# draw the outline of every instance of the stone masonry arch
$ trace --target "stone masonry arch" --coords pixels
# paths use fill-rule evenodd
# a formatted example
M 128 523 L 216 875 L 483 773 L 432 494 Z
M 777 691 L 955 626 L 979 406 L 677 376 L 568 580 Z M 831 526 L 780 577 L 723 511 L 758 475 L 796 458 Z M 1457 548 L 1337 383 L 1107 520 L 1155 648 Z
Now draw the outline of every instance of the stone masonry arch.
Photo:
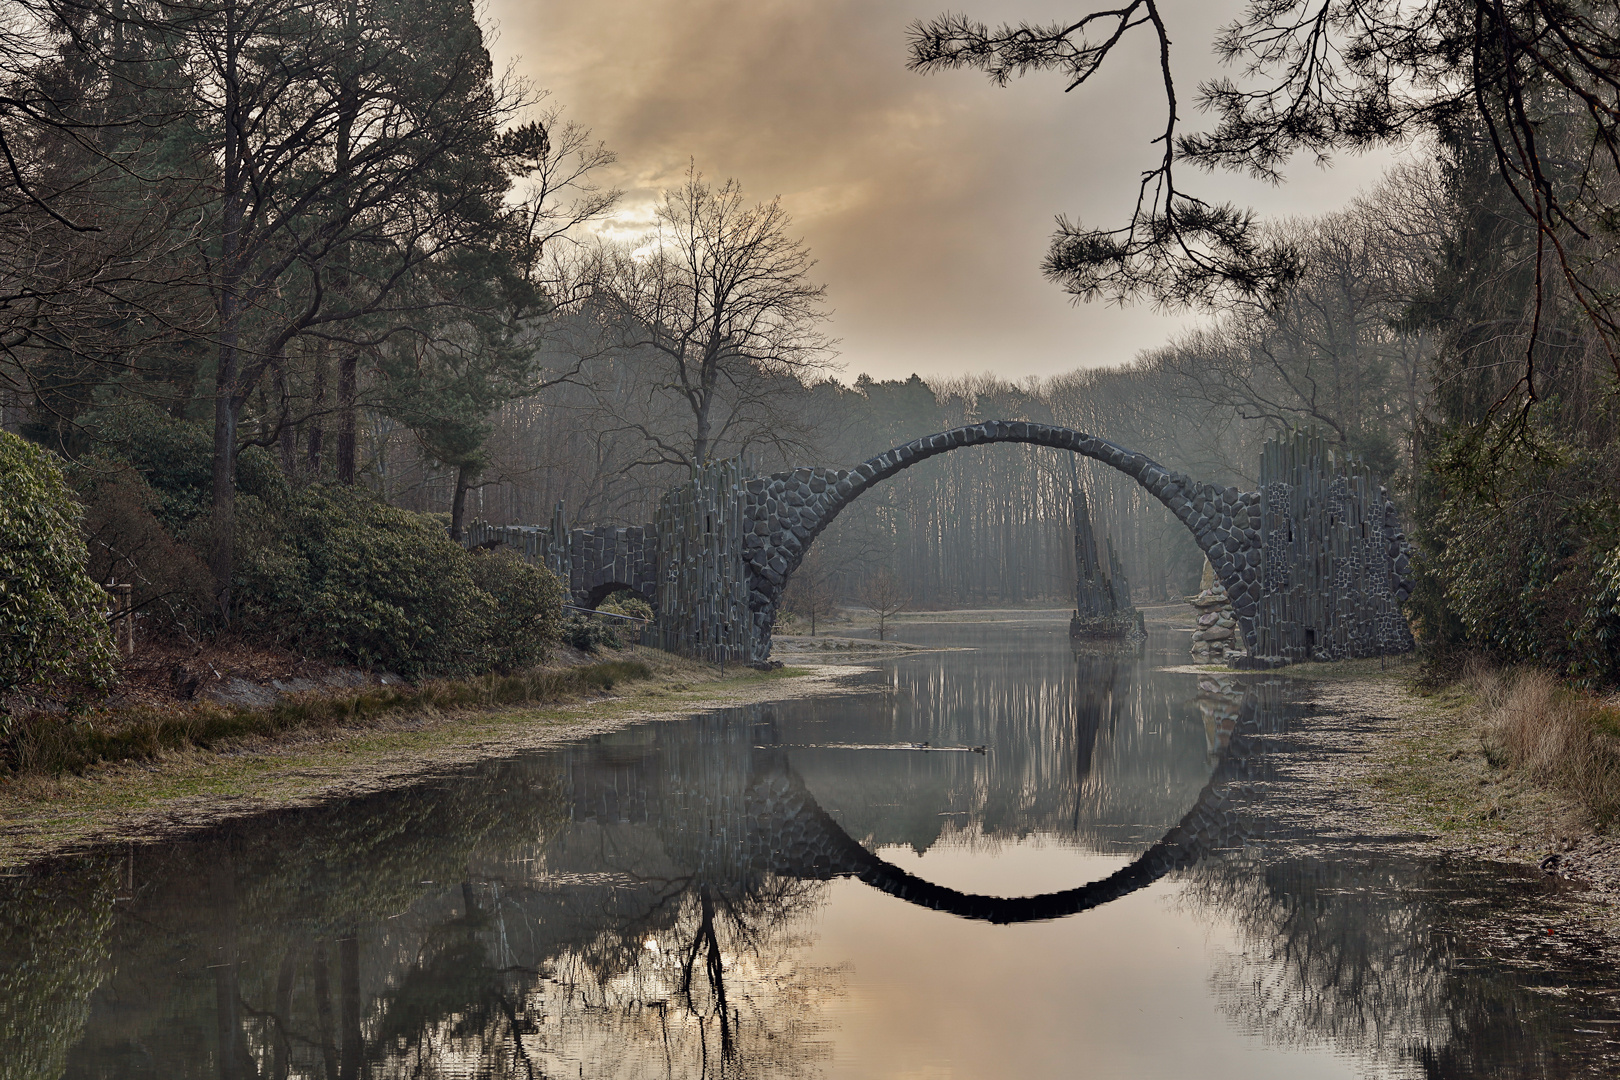
M 1203 483 L 1101 438 L 1059 426 L 1019 421 L 986 421 L 909 441 L 847 470 L 802 467 L 768 476 L 746 476 L 740 460 L 711 463 L 691 481 L 665 494 L 655 521 L 644 526 L 568 530 L 559 505 L 550 527 L 470 525 L 463 538 L 471 546 L 506 544 L 557 572 L 578 605 L 593 606 L 600 590 L 624 583 L 654 603 L 661 646 L 682 653 L 768 664 L 778 603 L 809 546 L 842 510 L 870 488 L 920 461 L 963 447 L 1012 442 L 1046 446 L 1093 458 L 1131 477 L 1188 528 L 1230 597 L 1250 666 L 1400 654 L 1415 646 L 1400 605 L 1411 593 L 1410 558 L 1394 504 L 1375 476 L 1311 435 L 1296 432 L 1267 444 L 1262 454 L 1259 491 Z
M 1262 587 L 1264 492 L 1218 487 L 1172 471 L 1146 457 L 1107 441 L 1066 427 L 1019 421 L 987 421 L 916 439 L 878 455 L 849 470 L 803 468 L 747 480 L 744 513 L 744 549 L 756 663 L 767 658 L 778 605 L 787 582 L 816 537 L 854 500 L 877 484 L 920 461 L 963 447 L 1009 442 L 1025 443 L 1069 451 L 1105 463 L 1134 479 L 1191 531 L 1201 551 L 1208 557 L 1233 604 L 1245 643 L 1254 651 Z M 1412 591 L 1405 574 L 1405 542 L 1397 527 L 1394 506 L 1380 488 L 1380 526 L 1385 556 L 1394 571 L 1389 586 L 1397 602 Z M 1411 638 L 1402 619 L 1399 629 Z
M 616 580 L 595 582 L 590 588 L 578 596 L 579 605 L 593 610 L 597 608 L 611 596 L 622 591 L 627 591 L 651 605 L 656 604 L 656 595 L 650 597 L 632 583 Z

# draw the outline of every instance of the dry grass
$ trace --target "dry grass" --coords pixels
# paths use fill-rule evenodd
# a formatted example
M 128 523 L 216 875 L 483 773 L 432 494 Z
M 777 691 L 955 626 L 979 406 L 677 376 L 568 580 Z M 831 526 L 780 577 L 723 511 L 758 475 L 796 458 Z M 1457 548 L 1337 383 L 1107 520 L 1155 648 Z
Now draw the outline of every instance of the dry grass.
M 327 728 L 362 727 L 387 715 L 442 712 L 555 702 L 612 689 L 618 683 L 651 678 L 652 668 L 641 660 L 615 660 L 556 670 L 543 670 L 520 674 L 431 681 L 417 686 L 374 687 L 347 694 L 314 693 L 287 698 L 265 709 L 250 709 L 203 705 L 177 709 L 138 707 L 81 719 L 46 713 L 15 717 L 0 733 L 0 776 L 55 776 L 80 772 L 102 763 L 151 760 L 177 752 L 213 749 L 233 741 Z
M 1465 673 L 1463 682 L 1483 712 L 1482 744 L 1487 758 L 1495 766 L 1522 772 L 1535 782 L 1564 791 L 1575 798 L 1590 812 L 1601 829 L 1620 818 L 1620 699 L 1605 700 L 1566 688 L 1545 671 L 1527 668 L 1502 671 L 1473 663 Z

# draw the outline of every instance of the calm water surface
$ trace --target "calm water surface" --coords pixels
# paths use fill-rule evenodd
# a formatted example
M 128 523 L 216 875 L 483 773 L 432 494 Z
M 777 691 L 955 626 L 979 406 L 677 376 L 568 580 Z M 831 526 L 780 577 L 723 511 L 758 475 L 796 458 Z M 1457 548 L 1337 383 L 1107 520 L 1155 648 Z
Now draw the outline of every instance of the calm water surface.
M 1612 1074 L 1618 978 L 1597 953 L 1488 928 L 1521 927 L 1554 887 L 1485 865 L 1413 859 L 1394 838 L 1330 835 L 1289 801 L 1288 740 L 1307 723 L 1282 680 L 1213 680 L 1171 670 L 1185 639 L 1157 639 L 1141 654 L 1076 653 L 1058 623 L 906 627 L 908 641 L 970 649 L 899 657 L 862 678 L 861 693 L 721 711 L 477 767 L 403 791 L 248 820 L 186 842 L 95 852 L 0 879 L 0 1078 L 712 1077 L 1550 1077 Z

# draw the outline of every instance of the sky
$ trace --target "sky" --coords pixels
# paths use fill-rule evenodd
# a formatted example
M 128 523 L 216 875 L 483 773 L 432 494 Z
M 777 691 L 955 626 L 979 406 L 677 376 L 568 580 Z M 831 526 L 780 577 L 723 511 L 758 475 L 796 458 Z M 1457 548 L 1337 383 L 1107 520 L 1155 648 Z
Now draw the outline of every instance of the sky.
M 618 155 L 605 181 L 626 191 L 615 225 L 622 230 L 647 224 L 660 191 L 678 184 L 690 162 L 714 182 L 734 177 L 752 202 L 779 197 L 817 262 L 811 276 L 827 286 L 840 380 L 993 373 L 1011 379 L 1128 362 L 1201 317 L 1099 303 L 1076 305 L 1038 272 L 1056 214 L 1110 227 L 1126 221 L 1141 170 L 1152 167 L 1165 110 L 1152 41 L 1142 34 L 1095 82 L 1066 95 L 1060 75 L 1038 74 L 999 88 L 973 70 L 921 75 L 905 70 L 906 25 L 954 9 L 991 23 L 1072 18 L 1088 0 L 963 0 L 960 7 L 936 0 L 489 0 L 485 10 L 495 62 L 527 80 Z M 1375 183 L 1393 155 L 1337 158 L 1327 170 L 1308 160 L 1294 163 L 1283 186 L 1186 170 L 1179 185 L 1202 197 L 1248 206 L 1271 218 L 1332 212 Z M 1184 131 L 1209 123 L 1190 103 L 1196 83 L 1221 72 L 1209 48 L 1215 29 L 1238 14 L 1241 0 L 1169 0 L 1160 6 L 1167 13 Z

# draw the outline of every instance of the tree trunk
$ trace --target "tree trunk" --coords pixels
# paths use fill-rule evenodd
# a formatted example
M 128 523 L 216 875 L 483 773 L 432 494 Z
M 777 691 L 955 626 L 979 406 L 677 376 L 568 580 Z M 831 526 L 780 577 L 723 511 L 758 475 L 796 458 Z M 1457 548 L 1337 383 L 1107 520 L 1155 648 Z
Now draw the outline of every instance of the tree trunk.
M 358 354 L 351 350 L 347 352 L 340 358 L 338 396 L 339 410 L 336 461 L 337 480 L 344 484 L 353 484 L 355 479 L 357 456 L 357 426 L 356 407 Z
M 238 77 L 238 13 L 233 6 L 227 12 L 225 43 L 225 142 L 222 178 L 224 193 L 221 221 L 219 316 L 219 351 L 215 393 L 215 422 L 211 484 L 212 520 L 209 566 L 215 590 L 216 610 L 221 626 L 229 626 L 235 537 L 235 460 L 237 451 L 238 393 L 241 359 L 240 346 L 242 273 L 240 268 L 245 208 L 242 162 L 243 134 L 240 122 L 242 105 Z
M 354 39 L 358 23 L 357 4 L 351 0 L 345 5 L 344 26 L 345 42 L 334 175 L 344 179 L 340 190 L 346 201 L 349 196 L 347 178 L 350 169 L 353 140 L 353 127 L 358 107 L 354 70 Z M 339 483 L 353 484 L 356 470 L 356 421 L 355 412 L 357 351 L 350 347 L 339 359 L 338 424 L 336 472 Z M 347 291 L 348 275 L 340 261 L 332 280 L 340 291 Z
M 326 401 L 327 359 L 324 344 L 318 350 L 314 376 L 310 429 L 307 444 L 307 469 L 310 476 L 318 478 L 322 471 L 324 446 L 324 432 L 322 411 Z
M 339 1080 L 338 1054 L 334 1037 L 330 983 L 329 958 L 325 944 L 317 944 L 314 954 L 314 990 L 318 1036 L 327 1080 Z
M 339 940 L 340 956 L 341 1049 L 340 1068 L 340 1080 L 359 1080 L 364 1060 L 364 1048 L 361 1024 L 361 1011 L 358 939 L 352 935 Z
M 465 519 L 466 494 L 477 474 L 472 466 L 462 465 L 457 468 L 456 486 L 452 506 L 452 518 L 449 535 L 451 539 L 460 542 L 462 538 Z
M 235 496 L 234 477 L 237 446 L 237 407 L 234 394 L 240 361 L 235 332 L 222 333 L 216 388 L 212 473 L 212 528 L 209 566 L 215 590 L 216 609 L 221 625 L 228 626 L 230 621 L 235 525 Z M 220 306 L 227 310 L 234 298 L 227 296 Z
M 238 911 L 232 863 L 228 860 L 214 866 L 210 873 L 210 885 L 216 922 L 216 953 L 213 968 L 215 994 L 218 1065 L 221 1080 L 246 1080 L 258 1073 L 245 1039 L 241 1021 L 237 939 Z
M 288 947 L 279 966 L 274 1006 L 276 1029 L 274 1044 L 274 1053 L 269 1080 L 288 1080 L 291 1072 L 291 1049 L 288 1034 L 291 1024 L 292 1003 L 297 959 L 297 947 Z
M 279 429 L 277 438 L 279 454 L 283 473 L 289 477 L 294 475 L 296 464 L 296 430 L 291 421 L 290 397 L 284 362 L 278 359 L 273 369 L 274 375 L 274 387 L 279 403 Z

